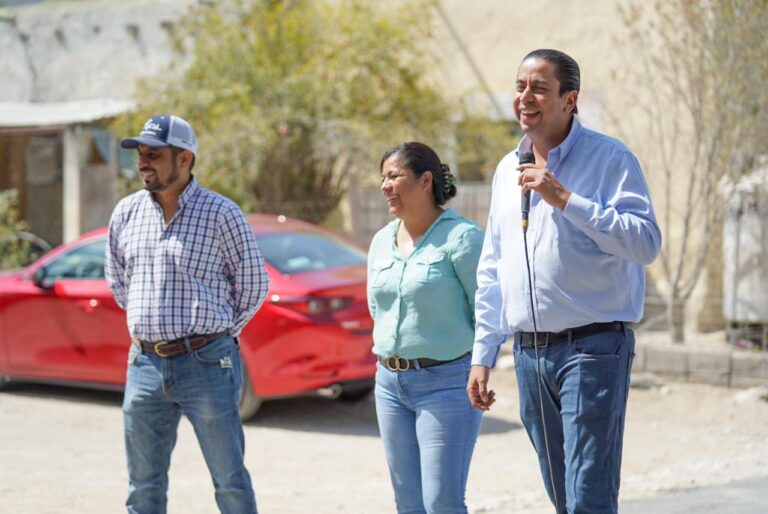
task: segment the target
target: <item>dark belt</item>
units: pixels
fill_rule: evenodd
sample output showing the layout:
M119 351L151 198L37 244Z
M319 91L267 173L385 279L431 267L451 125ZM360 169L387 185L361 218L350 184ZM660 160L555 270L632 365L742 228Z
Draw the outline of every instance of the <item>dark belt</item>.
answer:
M149 342L133 339L132 342L141 348L142 352L152 353L161 357L168 358L192 352L205 346L215 340L228 335L228 332L221 332L213 334L195 334L169 341Z
M429 358L407 359L395 355L387 358L379 357L379 362L391 371L406 371L411 369L426 368L443 364L456 361L466 356L470 352L468 352L453 359L447 360L438 360Z
M545 347L549 345L585 337L605 332L623 331L626 323L618 321L613 322L593 323L582 326L564 330L560 332L537 332L537 347ZM534 332L519 332L520 342L521 347L534 347Z

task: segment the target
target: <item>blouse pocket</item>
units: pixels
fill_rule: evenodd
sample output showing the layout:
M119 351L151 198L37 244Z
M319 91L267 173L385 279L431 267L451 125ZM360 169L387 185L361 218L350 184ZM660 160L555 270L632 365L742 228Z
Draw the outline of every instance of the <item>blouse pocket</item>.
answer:
M371 264L371 288L380 288L384 286L391 274L394 260L384 261L376 261Z
M444 274L443 268L446 255L440 252L435 252L417 256L408 263L410 268L409 278L415 282L420 283L424 283L438 281Z

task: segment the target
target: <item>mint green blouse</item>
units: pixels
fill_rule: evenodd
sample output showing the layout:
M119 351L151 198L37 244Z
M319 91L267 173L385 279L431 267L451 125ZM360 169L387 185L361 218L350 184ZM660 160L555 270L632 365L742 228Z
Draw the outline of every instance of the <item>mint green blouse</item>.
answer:
M476 271L483 243L483 233L474 223L460 216L448 207L432 225L407 259L403 259L396 246L396 234L401 220L395 219L374 235L368 254L368 300L370 312L374 322L374 353L382 357L399 356L410 359L425 358L449 360L471 351L474 338L474 299L477 286Z

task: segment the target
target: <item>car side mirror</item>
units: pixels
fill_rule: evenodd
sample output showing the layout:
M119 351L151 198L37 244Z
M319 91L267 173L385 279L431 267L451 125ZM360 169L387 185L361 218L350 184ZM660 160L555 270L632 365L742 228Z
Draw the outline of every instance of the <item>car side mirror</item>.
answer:
M33 282L38 288L46 290L52 290L55 281L47 276L47 270L45 266L43 266L36 271L33 277Z

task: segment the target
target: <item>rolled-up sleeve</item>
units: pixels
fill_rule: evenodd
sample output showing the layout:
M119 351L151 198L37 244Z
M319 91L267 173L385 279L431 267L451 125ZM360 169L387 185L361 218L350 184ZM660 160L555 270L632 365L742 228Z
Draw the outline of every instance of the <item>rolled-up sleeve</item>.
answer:
M375 249L374 244L376 239L374 238L370 246L367 258L367 275L366 286L367 302L370 315L372 319L376 320L376 309L375 298L372 289L372 276L373 268L372 264L375 258Z
M462 233L458 238L451 252L451 260L456 274L465 292L466 297L469 304L474 311L475 297L477 289L477 270L483 244L483 234L481 230L473 226Z

